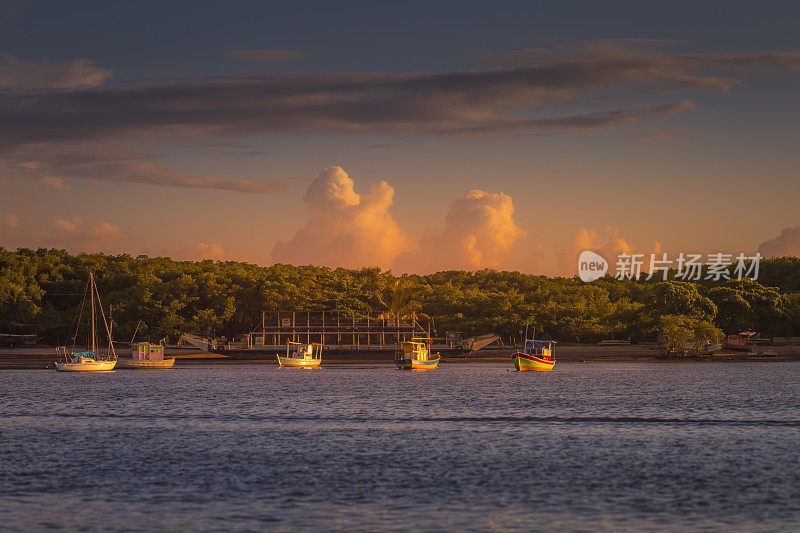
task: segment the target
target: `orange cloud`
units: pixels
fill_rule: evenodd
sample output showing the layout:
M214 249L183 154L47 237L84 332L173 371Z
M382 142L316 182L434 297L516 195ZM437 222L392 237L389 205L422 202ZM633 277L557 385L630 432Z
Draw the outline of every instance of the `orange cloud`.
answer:
M464 196L453 201L446 216L443 230L437 234L430 234L422 240L420 250L415 253L406 253L399 256L395 263L395 268L402 272L413 272L422 273L445 269L464 269L471 270L500 267L519 240L526 235L516 224L514 218L514 209L511 197L502 193L491 193L476 189L467 192Z
M376 266L388 268L397 254L415 249L415 239L401 230L389 212L393 202L394 189L384 181L372 183L369 194L361 195L355 191L354 182L340 166L326 167L309 186L304 197L310 216L303 227L288 241L279 241L272 250L272 259L277 262L349 267Z
M84 223L82 219L76 215L77 216L73 216L71 220L61 219L56 219L55 222L57 229L64 233L73 233L77 230L78 226Z
M577 264L580 253L587 250L592 251L602 256L608 263L609 273L614 274L617 266L618 257L622 254L644 254L642 272L649 271L650 254L656 254L656 260L661 259L660 255L663 251L660 243L656 240L648 252L638 249L621 236L616 228L609 226L599 231L583 227L573 237L570 247L557 254L557 271L559 275L571 277L577 274Z
M219 243L211 243L199 242L183 257L190 260L203 260L226 261L246 261L246 256L229 250Z
M119 244L130 240L130 236L122 232L119 227L112 223L103 221L88 226L83 219L77 215L68 219L60 218L53 221L56 232L40 236L40 239L46 242L51 242L53 246L63 247L81 252L99 251L104 252L117 252Z

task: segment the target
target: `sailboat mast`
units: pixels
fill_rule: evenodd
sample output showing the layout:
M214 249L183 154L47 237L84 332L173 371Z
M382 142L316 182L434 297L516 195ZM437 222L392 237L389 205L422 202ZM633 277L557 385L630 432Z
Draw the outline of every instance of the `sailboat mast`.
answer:
M114 360L118 359L117 358L114 347L112 338L113 320L111 320L111 305L109 308L110 312L109 317L109 321L107 321L104 313L101 300L100 300L99 291L97 295L98 304L106 333L108 337L109 349L108 355ZM111 322L111 326L109 328L109 322Z
M90 274L91 310L91 351L96 352L96 343L95 320L95 308L94 304L95 288L93 273Z

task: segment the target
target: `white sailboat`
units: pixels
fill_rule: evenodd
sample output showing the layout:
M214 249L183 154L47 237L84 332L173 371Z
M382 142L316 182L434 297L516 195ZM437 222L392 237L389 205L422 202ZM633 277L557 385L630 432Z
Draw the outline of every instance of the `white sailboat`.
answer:
M57 348L59 356L63 360L56 363L56 370L62 372L95 372L112 371L117 363L117 358L111 338L111 333L102 308L94 279L92 272L86 287L90 296L90 304L91 308L89 322L88 351L74 352L74 341L77 337L77 329L80 325L81 316L79 317L73 342L72 349L68 351L66 346ZM97 349L97 339L95 305L95 296L96 296L102 320L108 339L108 349L105 354L99 353ZM83 313L83 307L86 301L86 292L81 304L80 315Z

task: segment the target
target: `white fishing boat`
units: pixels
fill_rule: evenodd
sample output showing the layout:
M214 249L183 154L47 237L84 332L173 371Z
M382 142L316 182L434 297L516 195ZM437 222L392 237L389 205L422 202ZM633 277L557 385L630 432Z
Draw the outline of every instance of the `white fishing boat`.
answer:
M60 361L55 364L57 372L105 372L114 370L117 363L117 356L114 350L110 329L106 320L97 290L93 275L91 272L81 304L72 347L69 351L66 346L56 348ZM87 291L89 294L90 308L88 324L89 332L87 339L88 350L75 352L75 344L87 297ZM108 340L106 353L99 352L97 348L97 336L95 302L95 296Z
M318 367L321 363L322 345L317 343L308 343L304 344L291 341L287 343L287 349L286 356L277 355L278 364L282 367L290 367L311 368Z
M119 368L142 369L168 369L173 367L175 362L175 358L165 358L164 351L164 346L159 344L153 344L149 342L132 343L131 358L119 358Z

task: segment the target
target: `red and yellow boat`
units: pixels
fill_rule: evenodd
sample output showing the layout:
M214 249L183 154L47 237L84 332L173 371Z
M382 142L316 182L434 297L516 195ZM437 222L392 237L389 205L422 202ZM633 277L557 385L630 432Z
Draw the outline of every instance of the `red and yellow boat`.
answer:
M553 371L555 363L554 349L555 341L542 341L530 339L532 340L526 340L524 348L511 356L517 371Z

